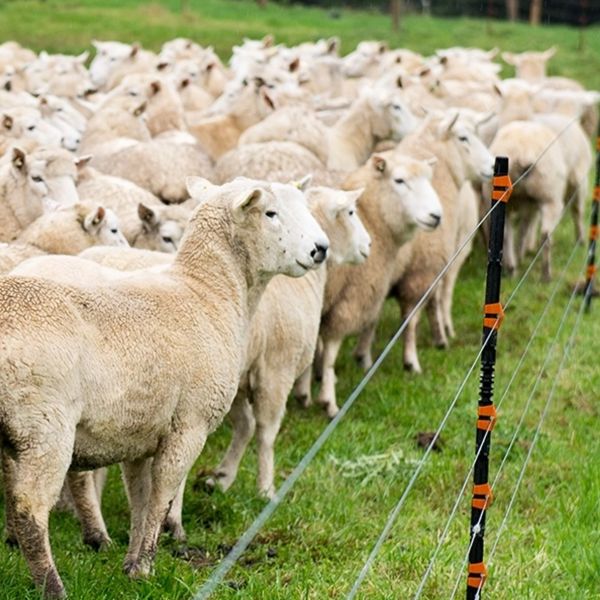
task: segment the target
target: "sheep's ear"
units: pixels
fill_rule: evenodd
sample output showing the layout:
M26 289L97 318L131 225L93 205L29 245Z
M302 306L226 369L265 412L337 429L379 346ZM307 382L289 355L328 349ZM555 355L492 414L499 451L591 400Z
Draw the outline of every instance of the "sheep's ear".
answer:
M93 232L97 231L104 219L106 214L104 207L99 206L85 216L83 226L85 230L89 232Z
M449 60L447 55L441 55L439 58L439 63L442 65L447 66Z
M261 88L261 87L266 85L266 84L265 80L261 77L259 76L255 76L254 79L254 83L257 88Z
M201 200L204 195L218 189L218 186L216 186L208 180L197 176L187 176L185 180L187 190L191 197L197 200Z
M146 102L141 103L138 107L134 109L133 114L134 116L139 117L145 111L147 106Z
M386 166L386 162L384 158L380 156L376 155L375 154L372 158L372 163L376 171L380 172L381 173L385 172Z
M275 104L273 100L267 91L263 88L261 88L261 95L266 104L270 107L271 110L275 110Z
M541 54L544 60L548 60L553 57L556 53L557 49L555 46L553 46Z
M399 75L396 80L396 84L398 88L403 88L403 82L402 77L403 76Z
M499 54L500 50L498 47L494 47L487 52L487 57L489 60L493 60Z
M215 62L211 62L206 65L205 70L208 72L210 72L215 68L216 64Z
M134 58L137 55L141 48L139 44L138 43L134 43L131 48L130 54L129 56L130 58Z
M327 40L327 53L330 54L337 54L338 51L340 46L340 38L336 36L332 37Z
M161 89L161 82L157 80L150 82L150 86L151 94L152 96L157 94Z
M422 78L430 74L431 70L429 67L425 67L419 71L418 76Z
M255 208L262 198L264 192L259 188L255 188L243 192L233 201L232 208L234 215L241 216Z
M502 52L501 56L504 61L508 64L514 66L516 65L516 57L513 53L507 52Z
M268 34L264 36L262 40L262 44L263 48L271 48L274 44L274 36L270 34Z
M12 156L11 161L13 166L19 171L24 171L26 166L26 155L24 151L17 147L14 147L12 151Z
M500 87L496 84L494 84L493 87L494 90L499 97L503 97L503 93Z
M288 68L290 72L294 72L298 70L300 66L300 59L301 58L297 57L289 63Z
M381 54L385 53L389 48L387 42L380 42L378 48L378 53Z
M355 190L351 190L345 191L345 195L348 200L347 206L351 206L353 204L357 204L359 200L363 194L366 188L362 187Z
M190 79L188 78L186 78L182 80L180 84L180 88L184 88L188 87L190 83Z
M39 58L42 60L46 60L49 56L49 55L46 50L42 50L39 54Z
M438 162L438 158L434 156L432 156L424 160L427 165L433 168Z
M74 160L76 166L78 170L82 169L84 167L92 160L93 156L92 154L89 154L78 157L77 156Z
M156 67L158 71L160 71L164 70L168 67L170 63L168 62L159 62Z
M483 116L478 122L477 120L476 128L478 128L482 125L488 122L496 116L496 112L492 111Z
M457 112L452 119L449 124L445 129L443 133L443 136L447 138L450 134L459 117L459 113Z
M154 210L153 210L142 203L138 203L138 216L142 222L145 229L149 230L155 227L158 223L158 218Z
M85 51L76 57L76 61L80 63L81 64L85 64L85 63L89 57L89 51Z
M311 184L313 175L311 174L307 174L301 179L297 181L292 181L291 184L293 185L301 191L303 192L307 190L310 185Z
M10 130L12 129L14 123L13 118L9 115L4 114L3 117L2 121L2 125L5 129Z

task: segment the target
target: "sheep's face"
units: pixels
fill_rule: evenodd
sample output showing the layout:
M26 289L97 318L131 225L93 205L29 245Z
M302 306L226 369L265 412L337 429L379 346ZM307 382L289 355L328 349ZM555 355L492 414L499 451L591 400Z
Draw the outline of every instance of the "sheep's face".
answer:
M22 137L32 139L43 145L54 146L60 146L62 142L62 136L59 130L49 123L43 120L41 114L36 109L13 109L4 112L1 116L0 127L0 131L7 137L21 138Z
M345 191L322 187L308 189L307 194L311 208L314 214L323 215L319 221L323 227L330 241L329 261L335 264L349 263L354 264L360 264L368 258L372 239L358 215L357 208L357 203L364 190Z
M187 182L191 197L198 200L206 199L203 204L218 203L227 207L230 213L234 234L234 246L240 246L242 254L248 257L247 267L251 273L257 273L265 280L278 273L298 277L319 266L326 260L329 240L310 212L304 194L297 188L290 184L268 183L239 177L223 186L215 186L202 178L190 177ZM188 235L194 235L194 222L202 216L202 203L193 217L187 234L182 241L182 250L185 246Z
M366 76L371 68L379 66L380 57L386 52L387 48L382 42L372 42L366 41L360 43L354 51L343 58L343 64L342 71L345 76L351 78Z
M376 135L382 139L391 137L393 140L398 141L404 138L417 127L418 121L410 109L408 103L397 93L390 96L382 98L379 105L379 110L381 117L380 129L376 131Z
M519 54L514 54L507 52L502 53L503 60L509 64L514 66L516 70L516 76L520 78L532 81L544 79L546 75L546 65L549 59L555 54L556 48L553 47L543 52L526 52Z
M105 42L93 41L92 43L96 50L96 55L90 65L89 73L92 83L98 87L104 86L113 72L123 63L129 58L134 57L138 50L138 47L118 42Z
M120 230L120 225L117 217L113 211L100 206L94 209L85 215L82 225L83 229L88 235L91 240L90 245L123 246L130 246Z
M385 158L375 155L371 160L371 164L381 182L380 205L383 219L390 229L395 239L402 243L410 238L416 228L432 232L441 222L443 211L439 198L431 184L432 175L431 162L416 160L400 154L387 154Z
M459 115L451 121L450 126L443 122L441 126L445 133L451 140L464 166L466 176L470 181L479 182L489 180L493 176L494 158L488 149L475 132L476 126L466 118L463 118ZM481 120L484 121L485 117Z
M175 253L178 249L185 230L189 215L178 206L170 207L152 208L140 203L138 206L138 215L142 224L144 235L137 240L135 244L136 247L168 253ZM181 213L176 215L171 214L173 211Z

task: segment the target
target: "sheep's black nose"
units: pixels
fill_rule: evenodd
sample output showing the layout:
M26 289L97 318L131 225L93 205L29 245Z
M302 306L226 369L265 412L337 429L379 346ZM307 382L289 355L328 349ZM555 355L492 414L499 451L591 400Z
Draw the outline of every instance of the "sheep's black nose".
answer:
M328 245L322 245L317 243L313 249L310 254L313 259L315 263L319 264L325 261L327 255Z
M433 213L429 213L430 218L431 217L435 224L434 223L434 227L437 227L441 221L441 217L439 214Z

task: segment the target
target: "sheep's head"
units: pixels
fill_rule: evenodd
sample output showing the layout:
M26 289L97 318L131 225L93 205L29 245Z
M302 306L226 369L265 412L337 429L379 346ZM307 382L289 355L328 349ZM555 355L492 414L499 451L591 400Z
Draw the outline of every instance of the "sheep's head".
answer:
M367 76L373 68L377 68L383 55L387 52L388 48L386 42L372 41L364 41L359 43L356 49L343 58L343 64L342 71L345 76L352 78Z
M477 126L492 118L494 114L482 115L467 111L450 111L440 122L438 128L438 134L441 138L451 141L464 166L465 176L472 181L488 181L493 176L494 158L477 134Z
M188 256L187 248L194 245L194 237L202 234L204 218L214 219L214 209L224 211L232 229L232 238L230 242L238 258L244 261L248 277L254 279L258 275L264 282L277 273L298 277L317 267L325 261L329 244L328 238L310 213L304 193L293 185L257 181L240 177L222 186L215 186L206 180L190 176L187 181L188 189L192 198L202 202L193 214L179 251L179 256Z
M113 211L100 205L95 205L91 206L87 203L81 203L74 207L82 230L88 242L85 248L94 245L119 246L130 246L121 231L119 221L117 217Z
M366 92L369 105L371 108L371 118L372 128L377 138L382 139L392 139L398 141L402 139L416 128L418 122L400 91L394 91L383 88L376 88Z
M131 45L113 41L103 42L93 40L92 43L96 50L96 54L90 65L89 73L92 83L99 88L106 84L111 74L115 72L119 67L129 59L134 58L140 50L139 46L135 44Z
M379 207L382 222L386 223L397 243L403 243L409 239L417 228L430 231L436 228L441 222L443 210L438 196L431 183L433 173L432 169L435 159L428 161L417 160L395 151L373 156L365 167L369 180L370 193L378 196Z
M330 241L329 261L335 264L349 263L354 264L360 264L368 258L370 251L371 239L364 225L358 216L357 203L365 188L347 191L323 187L312 187L307 190L307 197L311 210L326 233Z
M0 131L4 136L14 138L28 138L40 144L52 146L61 146L62 140L62 134L58 129L43 119L39 110L32 108L20 107L5 110L0 116Z
M77 169L73 157L66 151L56 148L42 148L37 149L27 156L20 148L14 148L12 158L12 169L18 178L27 197L41 203L45 210L53 210L60 206L71 206L79 201L76 187Z
M135 242L134 247L171 253L175 253L179 247L182 238L191 212L178 205L159 207L149 207L141 203L138 206L138 215L142 224L143 234Z

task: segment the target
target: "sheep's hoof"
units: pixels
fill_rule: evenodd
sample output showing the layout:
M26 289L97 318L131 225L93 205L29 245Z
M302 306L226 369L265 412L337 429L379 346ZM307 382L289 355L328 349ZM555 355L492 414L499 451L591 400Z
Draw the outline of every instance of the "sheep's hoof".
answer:
M311 394L301 394L296 396L296 400L301 407L303 408L307 408L311 406L312 404L312 399L310 395Z
M405 362L404 365L404 370L411 373L417 374L421 374L422 372L420 365L413 363L409 362Z
M57 572L51 570L47 575L44 581L43 595L45 599L52 600L63 599L67 597L65 589Z
M339 409L335 403L328 403L325 407L326 413L328 418L331 419L335 418L339 411Z
M92 549L96 551L100 551L106 549L113 542L104 532L97 530L92 531L83 533L83 542Z
M261 497L267 500L273 500L276 494L275 488L272 484L268 489L260 489L259 493Z
M126 559L123 568L124 572L129 578L134 579L142 579L147 577L150 573L150 566L144 563L138 559Z
M186 542L187 538L185 531L183 527L179 522L172 518L168 517L163 524L163 532L170 534L172 538L178 542L182 543Z
M448 349L449 345L448 341L446 340L440 340L435 342L435 347L440 350L444 350Z
M371 367L373 363L373 362L370 356L366 355L355 355L355 359L357 363L364 372L368 371Z
M543 283L547 283L551 282L551 273L548 271L546 271L542 273L541 280Z

